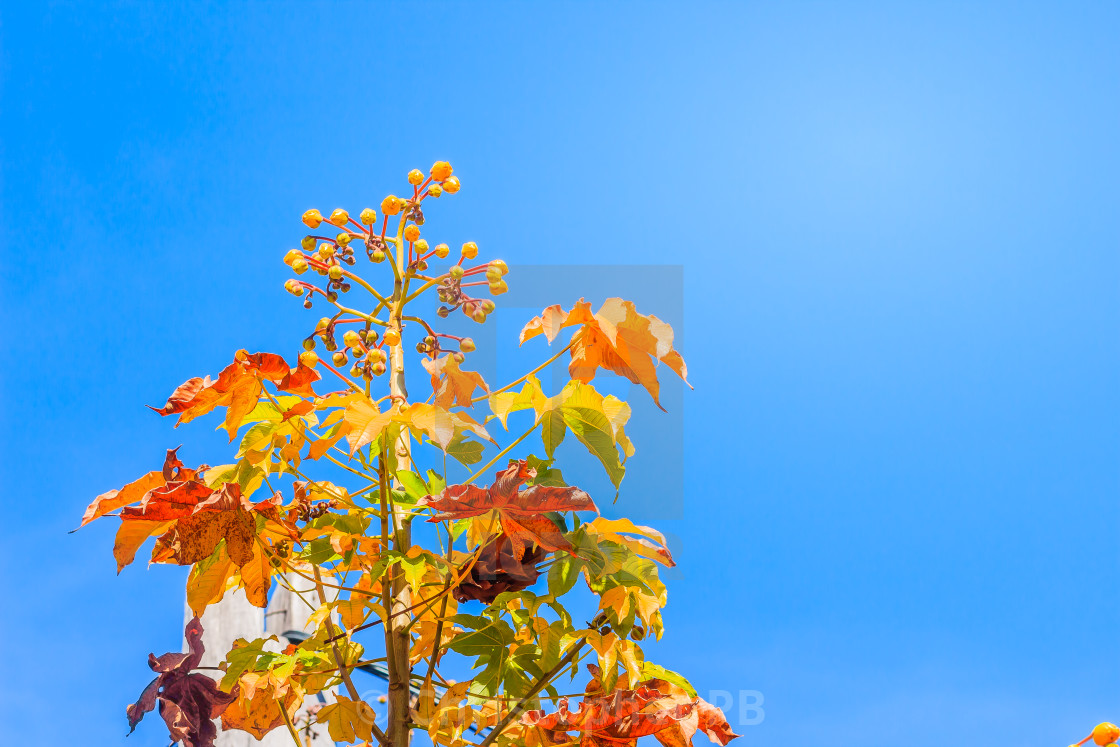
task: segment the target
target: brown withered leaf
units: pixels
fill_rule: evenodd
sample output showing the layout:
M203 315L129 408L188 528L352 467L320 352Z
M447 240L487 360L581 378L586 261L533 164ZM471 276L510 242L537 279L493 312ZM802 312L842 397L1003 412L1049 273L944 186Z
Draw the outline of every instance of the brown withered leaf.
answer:
M431 376L431 382L434 395L433 404L446 409L452 406L470 407L475 390L480 389L489 394L489 387L479 372L460 370L457 354L448 354L435 359L423 358L422 363Z
M733 732L721 710L698 697L692 697L680 687L665 680L653 678L638 683L632 689L620 688L608 694L602 693L597 667L591 666L593 678L577 710L569 711L567 698L559 699L557 712L548 715L539 710L526 712L520 721L522 725L541 729L558 738L566 732L575 731L579 733L581 747L618 747L622 745L635 745L638 738L652 735L665 747L687 747L696 731L703 731L710 740L724 746L738 735Z
M571 551L572 547L546 513L565 511L598 511L590 496L579 488L536 485L519 491L521 485L536 476L536 472L523 461L512 460L507 468L497 473L494 483L486 490L473 485L452 485L444 489L440 496L425 495L417 504L431 508L437 513L427 521L454 520L479 516L493 509L497 513L503 533L508 539L515 558L520 561L526 548L535 545L550 551Z
M469 574L454 590L455 599L460 602L476 600L489 604L500 594L507 591L519 591L534 585L540 573L536 566L546 558L546 552L537 545L519 557L515 555L510 538L503 534L490 540L482 549Z
M139 497L133 489L127 495L134 503L120 508L121 525L113 548L119 571L132 562L139 547L151 536L158 537L151 562L191 565L209 562L205 578L196 579L191 607L197 612L224 592L224 584L234 567L251 602L261 607L266 606L272 568L257 539L257 516L264 515L275 532L294 531L277 509L282 497L278 494L255 504L244 497L238 483L224 483L214 488L201 481L202 466L197 470L186 469L170 449L162 473L149 473L163 481L165 475L171 479L150 489ZM106 502L100 497L86 513L93 516ZM220 544L225 562L215 564L215 554ZM111 502L119 503L119 495Z
M253 410L262 394L264 381L272 382L279 390L304 396L315 396L310 384L320 378L318 373L301 362L293 369L289 368L282 356L269 353L250 354L243 349L236 353L234 361L221 372L217 380L194 377L178 387L162 408L150 408L162 415L179 414L177 425L188 422L221 406L225 406L227 411L224 425L232 441L244 417Z
M180 743L185 747L212 747L218 731L213 722L237 696L235 692L223 693L213 679L203 674L190 671L200 663L204 650L202 639L203 630L200 620L196 617L186 625L185 632L189 653L168 653L161 656L149 655L149 665L158 675L145 689L136 703L129 705L126 710L131 734L144 716L158 705L160 714L166 723L171 741Z
M687 368L680 354L672 348L674 334L671 326L654 316L638 314L632 302L609 297L595 314L590 313L590 305L581 299L571 311L565 313L559 305L549 307L525 325L520 334L521 343L543 333L550 344L562 328L577 325L581 328L573 335L569 373L573 379L586 383L590 382L599 368L607 369L645 387L659 407L659 384L655 362L664 363L687 383Z

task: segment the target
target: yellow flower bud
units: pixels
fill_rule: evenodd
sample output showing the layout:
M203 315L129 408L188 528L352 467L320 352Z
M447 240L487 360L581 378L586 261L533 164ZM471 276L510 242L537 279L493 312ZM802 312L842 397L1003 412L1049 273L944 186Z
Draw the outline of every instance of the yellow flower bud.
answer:
M441 161L437 161L432 167L430 173L434 181L442 182L449 178L452 173L452 167L449 162Z
M414 224L409 224L404 231L404 238L410 242L414 242L420 237L420 229Z
M323 220L321 213L316 209L310 209L303 214L302 219L306 225L313 229L317 228Z
M423 254L428 251L429 246L427 241L423 239L418 239L415 243L415 248L418 253Z
M460 180L456 177L450 177L442 183L443 190L451 194L457 193L460 189Z
M436 246L434 251L436 256L441 259L445 258L449 255L450 249L448 245L444 243L441 243Z
M329 221L333 224L340 227L345 226L349 219L348 212L341 208L336 208L331 214Z
M312 368L317 365L319 359L317 354L312 351L305 351L299 355L299 362L306 367Z
M413 185L417 185L421 184L424 180L424 176L422 172L417 169L412 169L408 174L408 182Z
M390 195L383 200L381 204L381 210L383 214L390 216L396 215L401 211L402 203L400 199L393 195Z
M443 192L443 189L440 184L430 184L426 192L431 196L436 198L440 197Z
M462 256L468 259L474 259L478 253L478 245L474 242L467 242L463 244L461 251Z
M361 222L366 225L372 225L376 220L376 212L371 208L366 208L361 211L359 218Z

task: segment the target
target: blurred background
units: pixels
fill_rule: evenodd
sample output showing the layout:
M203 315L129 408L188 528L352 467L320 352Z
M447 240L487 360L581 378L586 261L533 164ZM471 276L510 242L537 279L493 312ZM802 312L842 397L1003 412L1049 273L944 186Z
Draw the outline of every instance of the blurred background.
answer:
M842 747L929 747L990 742L1066 745L1120 713L1120 569L1117 552L1120 474L1120 139L1120 6L1110 2L1030 3L45 3L6 4L0 12L0 316L5 342L0 365L0 492L3 496L0 743L120 745L127 730L123 711L151 677L144 657L180 647L184 574L178 568L131 566L116 578L110 521L68 536L90 499L159 465L164 449L181 444L186 463L222 463L227 448L212 417L175 430L149 410L189 376L218 373L239 347L293 355L318 316L284 293L282 256L305 232L298 218L307 207L360 209L403 187L406 171L449 159L464 188L427 211L430 234L453 244L470 239L515 268L492 344L509 346L534 307L620 293L676 325L695 391L670 386L665 416L634 391L636 458L612 515L627 513L669 532L679 565L671 580L665 639L648 650L658 662L689 675L702 693L758 691L763 710L728 708L745 746L819 742ZM602 487L601 469L589 462L564 471L571 482ZM127 740L134 747L167 742L158 718ZM518 265L565 265L569 270L525 270L541 287L518 285Z

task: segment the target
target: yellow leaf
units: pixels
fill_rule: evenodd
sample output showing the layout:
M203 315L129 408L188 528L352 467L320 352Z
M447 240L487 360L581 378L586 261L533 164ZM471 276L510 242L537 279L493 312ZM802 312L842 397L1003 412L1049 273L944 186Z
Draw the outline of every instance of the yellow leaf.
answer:
M352 455L359 449L375 441L384 429L394 419L392 410L381 413L376 404L367 398L362 398L354 401L346 407L343 417L347 432L346 436Z
M376 719L376 712L364 701L355 701L345 696L339 695L336 702L322 707L317 714L317 723L326 723L331 739L336 742L353 742L359 739L368 740L372 739L372 726Z
M150 536L162 534L173 522L164 522L152 520L130 520L122 522L116 536L113 552L116 560L118 573L126 566L132 562L138 549Z
M669 567L676 565L666 545L665 537L659 532L649 527L636 525L628 519L623 518L614 520L603 517L598 517L587 525L588 530L599 536L622 544L638 555L655 560ZM641 539L625 536L621 532L641 535Z
M186 590L188 604L195 615L201 617L207 606L221 601L231 578L234 566L225 549L225 543L223 540L213 556L195 564L188 578Z

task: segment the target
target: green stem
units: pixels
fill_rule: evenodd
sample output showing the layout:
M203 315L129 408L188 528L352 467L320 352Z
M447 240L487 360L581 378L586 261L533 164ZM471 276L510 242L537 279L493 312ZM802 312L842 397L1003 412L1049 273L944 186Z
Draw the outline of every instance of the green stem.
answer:
M479 397L471 400L472 404L485 400L490 396L504 392L525 381L530 377L540 372L558 359L572 348L573 343L570 343L547 360L521 377L501 388Z

